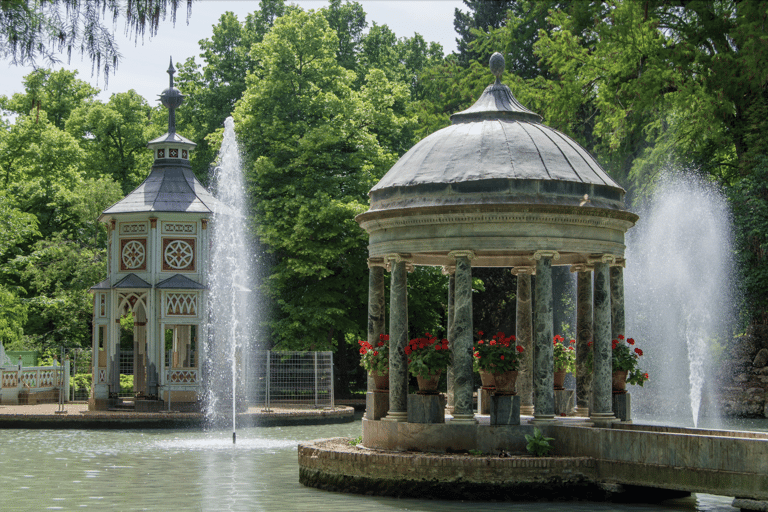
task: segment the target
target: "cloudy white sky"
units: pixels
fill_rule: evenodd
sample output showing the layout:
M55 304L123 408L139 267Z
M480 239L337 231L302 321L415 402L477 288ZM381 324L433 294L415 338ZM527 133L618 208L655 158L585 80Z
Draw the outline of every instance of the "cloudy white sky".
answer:
M258 0L199 0L194 3L188 25L185 19L185 9L178 14L175 26L168 20L162 23L156 36L137 44L123 35L124 25L119 20L115 30L123 57L116 72L109 77L108 88L104 91L104 76L91 75L91 63L82 61L80 55L73 55L70 63L66 63L66 56L62 56L62 64L53 67L79 70L78 77L103 90L99 98L106 101L111 94L134 89L152 104L156 103L157 97L167 85L168 78L166 74L170 56L177 63L199 54L198 41L211 37L213 26L224 12L233 11L240 20L258 8ZM373 20L378 24L389 26L398 37L411 37L417 32L427 40L441 43L446 54L454 52L456 34L453 28L454 9L468 10L461 0L358 0L363 6L369 26ZM7 95L23 91L22 78L31 71L31 67L10 66L0 82L0 94ZM306 9L318 9L328 4L326 0L288 0Z

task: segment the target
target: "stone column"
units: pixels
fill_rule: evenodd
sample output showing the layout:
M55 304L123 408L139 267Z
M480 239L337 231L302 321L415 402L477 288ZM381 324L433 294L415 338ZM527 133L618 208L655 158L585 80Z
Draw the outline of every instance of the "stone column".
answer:
M407 358L404 349L408 342L407 280L407 264L406 255L394 254L386 256L386 260L391 274L390 301L390 350L389 365L390 377L389 410L383 421L407 421L407 405L408 383Z
M536 263L535 299L534 310L534 335L533 340L535 345L533 382L535 398L533 423L548 423L554 420L554 367L553 344L553 298L551 264L553 259L559 259L559 253L555 251L537 251L533 257Z
M447 338L449 342L449 346L453 346L455 338L454 322L455 314L455 266L443 266L442 272L449 277L448 295L447 316ZM455 401L454 386L454 371L452 363L447 370L447 395L446 412L452 415L454 410Z
M455 259L454 317L453 326L455 337L452 344L454 393L454 411L452 423L475 423L472 399L473 391L472 349L473 344L472 305L472 282L470 261L475 254L470 251L451 251L448 256Z
M519 373L516 385L516 391L521 399L520 415L534 415L533 396L533 327L531 277L535 272L535 267L514 267L511 272L517 276L516 311L516 335L517 344L521 345L524 350L522 354Z
M592 267L582 264L572 266L571 271L577 273L577 308L576 331L576 360L575 364L576 392L576 400L574 414L578 416L589 416L589 403L591 390L592 374L587 366L588 355L592 350L590 343L593 339L593 308L592 285Z
M368 260L369 276L368 311L367 336L368 342L375 346L379 342L380 335L384 333L385 317L385 292L384 269L384 262L383 258L372 258ZM368 374L367 381L367 390L372 391L375 387L372 377Z
M592 389L592 409L590 418L596 426L604 427L617 420L612 411L612 373L611 318L609 275L609 263L613 261L613 256L606 255L594 262L594 334L593 353L594 359Z
M615 261L610 267L610 284L611 316L612 339L619 339L619 335L625 335L625 318L624 295L623 270L625 266L625 260L621 258Z

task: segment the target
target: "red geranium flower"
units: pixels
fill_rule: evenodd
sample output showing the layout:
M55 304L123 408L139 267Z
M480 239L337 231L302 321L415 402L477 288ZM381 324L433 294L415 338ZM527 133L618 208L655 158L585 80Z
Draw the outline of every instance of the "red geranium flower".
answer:
M624 338L624 335L620 335L622 334L618 335L618 339L620 340L624 340L625 336Z
M627 343L631 345L634 345L635 341L633 338L629 338L628 340L627 338Z
M638 356L642 356L643 355L643 351L639 348L635 348L634 351Z
M504 357L506 356L502 355L500 357L501 360L503 360L506 358Z
M516 348L516 349L518 353L522 353L524 350L524 349L521 345L517 345Z

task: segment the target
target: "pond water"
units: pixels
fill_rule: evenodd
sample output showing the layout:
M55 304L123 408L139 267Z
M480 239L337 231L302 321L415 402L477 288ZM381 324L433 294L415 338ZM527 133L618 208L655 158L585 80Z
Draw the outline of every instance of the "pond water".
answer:
M624 505L582 502L572 503L517 503L425 501L338 494L307 488L298 483L297 444L301 441L332 437L358 437L362 431L359 417L354 423L338 425L240 429L235 446L228 431L170 430L118 431L70 430L0 430L0 510L8 511L65 510L238 511L431 511L464 511L468 510L528 512L557 511L678 511L735 512L729 497L698 495L657 505Z

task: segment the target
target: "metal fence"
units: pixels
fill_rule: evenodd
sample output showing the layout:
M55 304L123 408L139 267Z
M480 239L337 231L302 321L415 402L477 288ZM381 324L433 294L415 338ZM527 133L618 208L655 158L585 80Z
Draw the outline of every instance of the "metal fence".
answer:
M259 359L265 364L257 364L257 368L262 368L263 373L257 376L260 383L256 395L256 403L268 410L270 407L293 406L324 408L334 408L333 352L308 352L264 351Z

